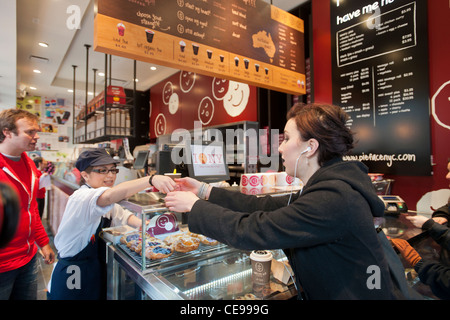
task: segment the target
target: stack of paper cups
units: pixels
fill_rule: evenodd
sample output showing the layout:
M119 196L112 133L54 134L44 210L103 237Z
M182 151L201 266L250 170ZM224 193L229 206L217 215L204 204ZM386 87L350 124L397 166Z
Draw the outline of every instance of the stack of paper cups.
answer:
M241 192L247 194L259 194L267 192L276 185L276 173L253 173L251 174L243 174L241 177L241 184L240 182Z
M254 173L250 174L243 174L241 177L241 187L254 187L258 188L267 187L272 187L276 185L276 173Z
M301 183L299 178L295 178L289 175L285 172L279 172L277 173L276 174L276 186L300 186Z

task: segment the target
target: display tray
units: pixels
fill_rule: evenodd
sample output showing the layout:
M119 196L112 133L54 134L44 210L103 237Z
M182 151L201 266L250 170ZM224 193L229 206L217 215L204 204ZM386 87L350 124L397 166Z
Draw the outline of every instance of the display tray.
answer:
M185 263L191 262L194 260L207 259L223 254L223 253L231 250L227 245L220 243L214 246L210 245L200 244L198 249L185 253L175 251L172 255L166 258L154 260L146 259L145 268L143 266L143 259L141 255L129 249L126 245L127 244L119 243L115 245L117 247L131 258L131 260L139 266L142 270L147 272L156 270L172 268L173 267L177 267Z

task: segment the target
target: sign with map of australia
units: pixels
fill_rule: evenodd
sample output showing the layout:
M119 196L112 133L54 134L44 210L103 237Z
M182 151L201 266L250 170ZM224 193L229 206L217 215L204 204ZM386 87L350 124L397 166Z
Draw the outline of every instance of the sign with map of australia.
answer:
M297 95L305 94L304 24L302 20L261 0L232 0L228 1L208 0L96 0L96 9L94 43L95 50L101 52L216 77L243 82L257 86Z

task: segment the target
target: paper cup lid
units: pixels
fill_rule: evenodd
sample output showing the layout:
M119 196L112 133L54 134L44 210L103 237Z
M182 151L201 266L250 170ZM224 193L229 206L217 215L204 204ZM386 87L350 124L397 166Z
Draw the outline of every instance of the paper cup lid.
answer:
M268 261L272 260L272 254L270 251L264 250L254 250L250 255L250 259L257 261Z

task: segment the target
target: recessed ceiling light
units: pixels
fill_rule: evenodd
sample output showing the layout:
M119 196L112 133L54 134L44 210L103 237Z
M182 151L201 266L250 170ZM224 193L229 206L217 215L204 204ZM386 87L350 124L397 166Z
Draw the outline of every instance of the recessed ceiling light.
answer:
M48 44L43 42L39 42L39 44L38 42L39 46L46 48L50 47L49 46Z
M104 77L105 75L105 73L101 72L97 74L101 77Z
M30 86L29 89L32 90L37 90L37 88L35 87Z
M41 71L36 69L34 69L33 72L39 74L41 73Z
M69 89L67 90L69 93L73 93L73 89Z
M135 79L135 82L139 82L139 79Z
M157 68L154 66L150 67L151 70L155 71Z

